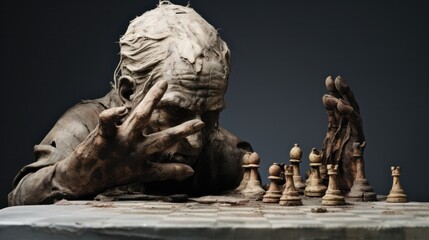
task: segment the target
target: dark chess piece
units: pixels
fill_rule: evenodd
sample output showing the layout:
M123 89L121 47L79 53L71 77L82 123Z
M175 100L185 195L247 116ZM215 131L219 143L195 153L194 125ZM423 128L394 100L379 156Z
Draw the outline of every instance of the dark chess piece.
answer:
M322 199L322 204L324 205L333 206L340 205L344 205L346 204L344 196L342 194L341 190L339 190L338 181L338 165L333 166L335 165L328 164L327 167L329 177L329 181L328 188L325 195Z
M356 177L354 181L351 189L347 196L351 201L377 201L376 194L373 188L369 183L365 176L364 168L363 153L364 147L365 149L366 141L361 144L358 142L353 142L353 151L352 156L354 159L356 166Z
M306 187L304 192L305 196L314 197L321 197L325 194L327 187L324 185L320 175L321 157L320 153L317 149L313 148L309 156L311 171L309 178L309 181Z
M293 179L296 190L297 189L299 193L303 194L306 186L300 174L299 164L302 162L302 151L297 143L293 145L295 146L291 149L290 154L290 162L293 167Z
M265 194L265 190L262 188L261 183L259 179L258 169L259 167L260 159L259 155L255 152L254 152L249 156L248 163L249 161L248 168L250 169L249 178L246 188L243 191L244 196L249 199L260 200L261 200L264 194Z
M281 198L279 204L283 206L298 206L302 205L301 198L300 199L299 193L295 187L293 178L294 176L294 167L292 166L288 166L286 165L284 169L285 169L286 183L286 187L285 187Z
M389 203L403 203L408 202L407 196L402 188L399 180L400 172L400 167L398 166L392 166L391 168L393 179L393 184L389 194L386 201Z
M269 188L266 192L266 193L263 197L263 202L266 203L277 203L279 202L282 195L280 190L279 189L279 183L282 178L280 177L281 171L281 167L274 163L269 169L269 175L270 183Z

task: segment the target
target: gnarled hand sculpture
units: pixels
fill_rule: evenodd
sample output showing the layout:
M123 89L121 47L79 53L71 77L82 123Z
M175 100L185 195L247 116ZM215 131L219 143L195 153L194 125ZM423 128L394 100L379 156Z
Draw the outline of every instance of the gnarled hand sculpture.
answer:
M219 112L224 108L224 95L230 70L229 63L229 49L216 30L191 8L175 5L162 0L158 7L133 20L125 34L120 40L120 62L116 71L112 90L103 98L81 102L66 112L39 145L35 146L36 162L25 166L14 180L14 189L9 195L9 205L49 203L62 199L80 199L91 198L108 189L124 185L132 191L169 194L179 192L198 195L220 193L238 186L243 176L242 157L252 150L249 144L242 141L218 125Z
M353 193L355 195L361 192L367 196L361 196L365 200L375 200L376 195L371 188L365 178L363 157L364 148L366 144L362 124L359 107L351 90L344 80L339 76L334 80L331 76L326 79L326 86L329 93L323 96L323 102L328 114L328 130L322 148L322 160L324 164L339 165L340 189L344 192L350 192L354 183L356 188L363 188L361 189L354 189ZM365 181L364 186L356 186L362 182ZM367 193L371 193L370 197Z

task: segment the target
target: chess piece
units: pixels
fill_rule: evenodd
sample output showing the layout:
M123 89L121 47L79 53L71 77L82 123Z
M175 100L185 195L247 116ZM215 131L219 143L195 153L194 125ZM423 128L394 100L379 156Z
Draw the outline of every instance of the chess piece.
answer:
M291 149L290 154L290 162L293 167L293 180L295 187L298 191L300 193L304 193L305 186L306 186L300 174L299 164L303 161L301 160L302 156L302 151L297 143L293 145L295 146Z
M249 165L246 167L250 169L249 178L246 188L243 191L244 196L249 199L257 200L261 200L264 194L265 194L265 190L262 188L261 183L259 179L258 169L259 167L260 159L259 155L255 152L254 152L249 155L248 160Z
M376 194L371 186L365 176L364 168L363 153L364 147L365 149L366 141L361 144L358 142L353 142L353 149L352 156L356 164L356 176L351 189L347 196L349 200L356 201L376 201Z
M323 184L326 186L328 185L329 177L327 173L328 172L327 170L327 166L324 164L322 164L319 168L320 173Z
M252 153L251 152L247 152L242 158L243 164L242 166L244 170L244 172L242 180L240 183L240 185L234 190L239 193L240 193L247 187L249 179L250 179L250 172L249 161L249 157Z
M327 164L327 168L329 177L329 181L328 188L325 195L322 199L322 204L324 205L333 206L340 205L344 205L346 204L344 196L343 197L340 189L339 191L338 180L338 165Z
M269 175L270 183L269 188L266 193L263 197L263 202L266 203L277 203L279 202L282 195L280 190L279 189L279 182L281 179L280 175L281 173L281 167L274 163L269 169Z
M403 203L408 202L407 196L402 188L399 180L400 172L400 167L398 166L392 166L391 169L393 178L393 182L392 189L391 189L386 201L389 203Z
M283 206L298 206L302 205L301 199L299 195L299 193L295 187L294 182L294 172L295 168L292 166L287 166L287 164L284 168L285 170L286 182L286 186L284 190L281 198L279 204ZM297 144L294 145L297 146Z
M305 196L314 197L321 197L325 194L327 187L324 185L320 175L321 157L320 153L317 149L313 148L309 156L311 171L309 178L309 182L306 187L304 191Z

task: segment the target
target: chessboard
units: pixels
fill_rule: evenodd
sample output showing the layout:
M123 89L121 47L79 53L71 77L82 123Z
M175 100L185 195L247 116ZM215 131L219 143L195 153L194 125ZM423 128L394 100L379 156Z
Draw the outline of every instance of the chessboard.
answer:
M380 239L425 239L429 234L429 202L388 203L384 200L373 202L355 202L340 206L322 206L320 198L302 198L303 206L286 206L258 201L223 201L221 197L212 196L216 201L190 201L183 203L176 203L156 201L124 201L110 202L88 201L62 201L53 205L40 205L11 207L0 210L0 239L72 239L78 237L82 239L245 239Z

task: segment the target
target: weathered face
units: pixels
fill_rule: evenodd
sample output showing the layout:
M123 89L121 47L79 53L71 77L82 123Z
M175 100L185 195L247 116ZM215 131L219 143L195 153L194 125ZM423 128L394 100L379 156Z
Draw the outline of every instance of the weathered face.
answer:
M146 130L146 134L161 131L178 125L189 120L198 119L204 122L205 126L202 130L179 141L160 155L160 162L175 162L193 165L201 152L209 132L215 127L217 127L219 113L224 107L224 95L227 85L227 73L222 64L210 57L198 58L197 63L192 64L182 59L173 56L164 63L162 74L160 78L168 82L168 89L153 113ZM136 100L135 106L141 100Z
M199 132L180 140L156 158L163 162L178 162L193 165L201 152L208 134L217 125L219 112L224 108L224 96L227 86L227 80L229 72L229 49L219 36L215 28L208 23L191 8L172 4L161 4L155 9L146 13L132 21L125 34L120 40L121 52L121 60L118 75L131 77L137 86L133 89L132 106L136 107L142 99L149 86L157 81L164 80L168 82L168 89L155 110L145 130L146 134L157 132L170 128L192 119L200 119L205 123L205 127ZM119 90L124 96L129 91L122 91L120 85Z

